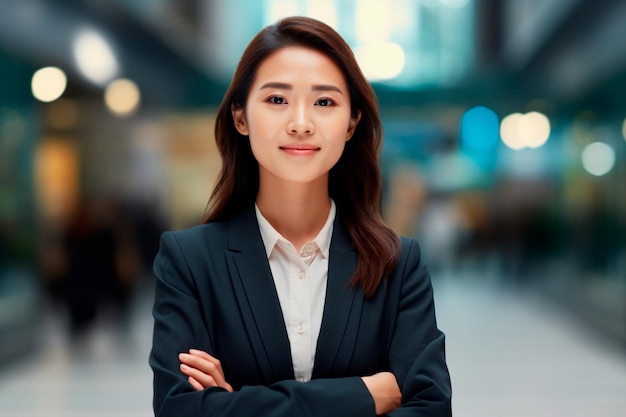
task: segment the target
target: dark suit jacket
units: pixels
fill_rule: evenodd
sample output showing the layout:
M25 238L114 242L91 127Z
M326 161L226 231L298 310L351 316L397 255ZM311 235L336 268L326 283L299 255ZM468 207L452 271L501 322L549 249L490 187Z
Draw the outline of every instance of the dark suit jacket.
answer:
M389 415L396 416L451 416L451 390L444 350L444 335L437 328L429 273L420 258L420 250L413 239L402 238L401 256L394 273L372 298L365 298L361 290L348 284L356 265L357 258L338 215L335 221L330 249L327 293L311 381L306 383L295 382L289 342L273 280L254 211L252 206L228 221L205 224L181 231L163 233L154 268L157 278L155 303L153 313L155 322L150 364L154 372L154 411L156 416L231 416L238 417L289 416L358 417L375 415L374 402L360 377L385 370L394 372L402 392L402 406ZM227 380L236 392L230 393L216 386L196 393L179 369L178 354L190 348L205 350L220 360Z

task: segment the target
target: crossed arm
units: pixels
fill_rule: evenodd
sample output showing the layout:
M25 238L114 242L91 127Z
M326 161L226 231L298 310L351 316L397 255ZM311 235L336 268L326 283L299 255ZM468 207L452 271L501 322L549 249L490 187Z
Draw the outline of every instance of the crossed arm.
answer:
M188 377L188 381L196 391L201 391L209 387L220 387L229 392L234 392L231 386L226 380L220 361L216 358L201 350L194 349L190 349L188 353L179 353L180 371ZM395 377L391 372L380 372L373 375L361 377L365 385L372 396L375 403L377 415L384 415L394 410L400 406L401 402L401 393Z
M334 416L387 414L394 417L417 416L450 416L450 382L445 362L444 335L436 329L429 277L414 246L408 249L407 261L401 264L402 286L394 325L394 335L390 339L387 372L376 373L372 375L318 378L305 383L282 379L267 386L262 385L261 380L249 385L235 382L238 377L225 375L219 360L198 349L180 354L181 346L199 346L212 354L213 341L208 337L205 321L197 319L201 316L201 305L196 293L211 294L206 288L197 289L182 251L170 235L163 243L160 253L155 262L157 285L154 313L155 321L154 341L149 363L154 371L154 415L164 416L183 415L299 415L321 415ZM229 295L227 289L210 288L216 294ZM246 363L255 364L248 356ZM364 361L364 357L354 359ZM241 353L248 353L244 348Z

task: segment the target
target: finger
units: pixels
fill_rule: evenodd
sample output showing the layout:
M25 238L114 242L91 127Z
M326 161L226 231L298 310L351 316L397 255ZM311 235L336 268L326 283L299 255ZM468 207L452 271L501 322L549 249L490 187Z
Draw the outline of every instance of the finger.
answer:
M200 359L211 363L217 366L221 369L221 363L218 359L203 351L195 349L190 349L188 353L182 352L184 353L179 354L179 358L181 357L185 358L189 361L193 361L196 359Z
M221 371L221 365L217 359L213 358L209 359L203 356L187 353L179 353L179 361L187 364L194 367L204 370L211 370L216 369Z
M218 359L204 351L197 349L189 349L189 354L203 358L219 366L220 370L221 368L221 363Z
M210 375L204 373L196 368L190 367L184 364L181 364L180 369L182 373L190 378L192 378L197 382L204 388L218 386L216 380Z
M211 386L218 386L223 388L230 392L234 391L231 385L224 380L223 375L220 374L221 379L217 380L216 378L209 374L203 372L198 369L183 363L180 366L181 372L186 375L200 383L200 385L204 388Z
M215 365L216 369L219 371L219 375L217 379L223 381L223 384L220 383L221 387L226 385L230 388L230 385L226 383L224 373L222 368L221 361L213 356L204 351L197 349L190 349L189 352L192 356L195 356L203 358ZM217 375L212 375L215 377Z
M188 376L188 381L196 391L202 391L205 387L199 382L194 378L190 376L189 378Z
M220 361L204 352L204 355L183 353L179 355L179 360L183 363L193 368L195 368L213 377L219 386L225 387L227 385ZM211 359L207 359L205 355L209 356Z
M180 362L197 369L203 372L211 375L218 378L223 377L223 373L219 361L217 362L206 359L202 357L185 353L180 353L179 358Z

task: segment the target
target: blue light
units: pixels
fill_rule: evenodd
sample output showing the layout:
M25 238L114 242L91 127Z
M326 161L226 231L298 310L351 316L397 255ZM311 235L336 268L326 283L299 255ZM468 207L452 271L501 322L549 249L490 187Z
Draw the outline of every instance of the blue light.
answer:
M485 151L496 147L499 142L499 119L495 112L488 108L483 106L477 106L465 112L461 121L461 142L464 148L468 148L475 151Z

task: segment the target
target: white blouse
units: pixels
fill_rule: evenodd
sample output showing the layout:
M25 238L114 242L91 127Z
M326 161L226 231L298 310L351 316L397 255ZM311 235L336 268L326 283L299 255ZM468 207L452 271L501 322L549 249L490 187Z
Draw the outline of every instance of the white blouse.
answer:
M329 251L336 211L335 203L331 199L331 207L326 222L314 240L303 245L300 252L288 241L265 219L255 203L256 214L281 307L290 343L295 379L303 383L311 379L317 342L320 330L325 300L327 281Z

